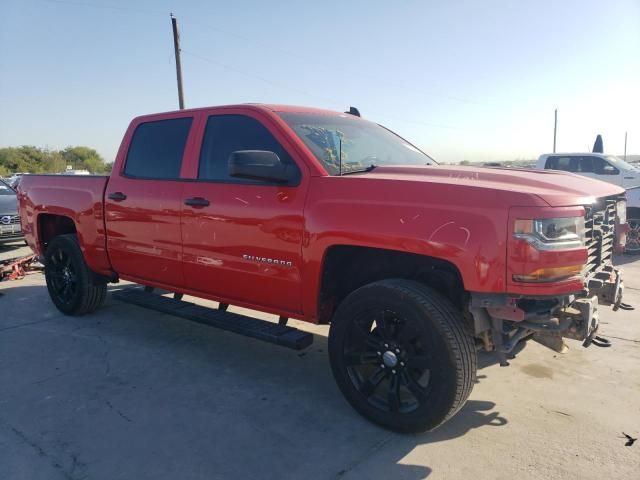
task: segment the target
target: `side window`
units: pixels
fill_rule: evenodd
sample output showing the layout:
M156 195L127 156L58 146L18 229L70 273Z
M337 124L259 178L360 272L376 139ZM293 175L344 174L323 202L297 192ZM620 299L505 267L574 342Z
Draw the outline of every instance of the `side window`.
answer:
M596 158L588 156L586 157L581 157L579 161L579 171L582 173L593 173L594 171L594 160L598 160Z
M560 170L571 172L579 172L578 157L564 157L554 156L548 158L545 165L545 169L549 169Z
M126 160L124 172L125 176L152 179L174 179L179 178L183 155L188 135L192 122L192 117L180 118L142 123L136 129L130 144Z
M545 164L545 169L552 169L557 170L558 168L558 157L548 157Z
M209 117L204 134L200 157L198 179L223 181L234 183L265 184L258 180L229 177L228 163L231 153L241 150L264 150L276 153L283 164L295 165L295 163L283 147L261 123L253 118L242 115L215 115Z
M599 157L593 157L594 165L594 170L596 174L603 175L619 175L619 170L615 167L605 160Z

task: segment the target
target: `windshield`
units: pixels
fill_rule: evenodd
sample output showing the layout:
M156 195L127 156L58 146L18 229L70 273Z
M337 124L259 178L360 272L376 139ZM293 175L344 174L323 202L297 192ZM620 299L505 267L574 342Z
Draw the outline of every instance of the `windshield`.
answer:
M0 179L0 196L7 195L15 195L15 191L2 181Z
M349 114L340 114L332 115L300 113L280 112L280 116L295 132L323 165L330 175L340 175L340 157L342 161L342 173L361 171L373 166L390 165L433 165L435 161L418 149L391 131L375 123L367 121Z
M632 165L616 156L612 155L607 155L606 157L612 164L621 169L626 170L639 170L638 166Z

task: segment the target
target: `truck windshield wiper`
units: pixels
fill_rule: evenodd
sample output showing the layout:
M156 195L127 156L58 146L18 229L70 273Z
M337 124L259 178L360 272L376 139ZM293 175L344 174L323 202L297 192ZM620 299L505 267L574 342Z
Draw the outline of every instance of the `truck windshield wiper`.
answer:
M378 166L373 164L363 169L349 171L347 172L342 172L342 176L359 173L364 173L369 172L375 169Z

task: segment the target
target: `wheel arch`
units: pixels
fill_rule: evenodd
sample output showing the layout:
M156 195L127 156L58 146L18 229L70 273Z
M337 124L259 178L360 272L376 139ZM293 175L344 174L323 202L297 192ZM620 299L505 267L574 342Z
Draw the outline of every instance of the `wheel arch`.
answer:
M350 293L360 287L373 282L390 278L399 278L417 281L428 286L441 293L459 308L464 304L465 292L463 278L459 269L452 262L439 258L397 250L342 244L336 244L327 248L324 253L320 270L317 313L318 323L329 323L338 305Z
M77 234L77 227L74 221L71 217L65 215L45 213L40 213L37 218L37 237L40 250L43 254L45 253L48 245L52 239L60 235L69 234Z

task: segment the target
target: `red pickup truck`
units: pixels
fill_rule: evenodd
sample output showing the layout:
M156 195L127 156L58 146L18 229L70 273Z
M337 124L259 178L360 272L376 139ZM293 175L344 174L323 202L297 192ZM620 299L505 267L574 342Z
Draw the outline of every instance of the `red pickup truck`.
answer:
M380 125L360 118L355 108L348 113L285 106L241 105L185 110L134 118L125 134L110 177L25 176L19 187L20 215L27 242L44 261L48 291L57 308L69 315L89 313L103 304L107 283L125 279L147 286L218 301L222 310L228 303L291 318L330 325L328 347L335 381L353 407L368 419L396 431L423 431L438 426L462 408L475 382L478 350L495 351L503 365L518 343L529 336L560 352L565 337L596 343L599 305L620 306L623 290L622 275L611 263L619 212L626 211L623 188L563 172L440 166L416 147Z

